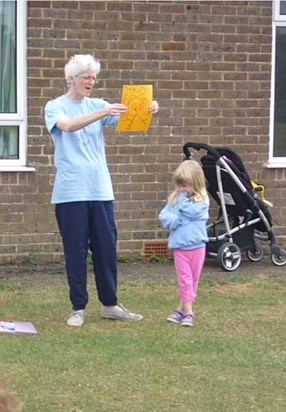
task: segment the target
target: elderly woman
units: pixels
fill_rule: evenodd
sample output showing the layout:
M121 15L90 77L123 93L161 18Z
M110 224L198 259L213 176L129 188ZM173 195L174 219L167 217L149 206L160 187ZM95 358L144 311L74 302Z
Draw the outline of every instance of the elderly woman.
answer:
M68 86L67 93L47 103L45 110L45 118L47 127L52 137L55 147L55 163L57 170L52 196L52 204L55 204L55 213L63 243L68 281L73 312L66 322L68 326L81 327L85 319L85 309L88 303L87 280L87 260L88 250L91 249L98 297L103 306L102 316L106 318L126 320L141 320L143 316L129 311L117 301L117 230L114 215L114 209L113 205L114 197L111 179L106 160L104 136L104 126L117 127L119 116L127 112L127 106L119 103L111 104L102 99L90 97L93 88L97 81L97 77L100 71L100 63L92 55L74 55L65 66L65 76ZM149 109L153 114L158 111L158 102L153 102Z

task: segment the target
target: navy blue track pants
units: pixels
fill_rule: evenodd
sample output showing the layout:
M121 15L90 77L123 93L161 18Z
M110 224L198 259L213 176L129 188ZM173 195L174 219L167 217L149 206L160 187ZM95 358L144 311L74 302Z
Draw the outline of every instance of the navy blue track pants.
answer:
M88 250L90 249L92 256L96 284L99 301L105 306L112 306L117 304L117 230L114 215L113 201L81 201L56 204L55 209L56 217L63 242L64 251L67 275L70 292L70 299L74 310L80 310L85 308L88 302L87 279L87 262Z

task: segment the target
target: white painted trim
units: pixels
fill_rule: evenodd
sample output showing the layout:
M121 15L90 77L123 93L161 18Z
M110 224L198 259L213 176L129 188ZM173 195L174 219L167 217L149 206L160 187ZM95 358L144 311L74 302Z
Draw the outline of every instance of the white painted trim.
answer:
M276 49L276 27L286 27L286 15L279 15L280 5L280 0L273 0L274 14L273 12L274 20L273 18L272 37L272 50L271 65L272 69L271 76L271 90L270 111L269 134L269 158L266 167L271 168L286 168L286 157L274 157L273 154L274 132L274 124L275 102L275 71Z
M270 112L269 133L269 161L270 163L273 158L273 151L274 131L274 111L275 103L274 105L275 99L275 60L276 38L276 28L275 24L273 24L272 31L272 46L271 67L271 87L270 108Z
M286 15L280 15L280 1L282 0L273 0L274 13L274 17L275 21L280 21L278 22L285 21L286 21Z
M0 165L0 172L34 172L37 170L33 167L19 166L4 166Z
M19 159L0 159L0 171L2 167L6 168L9 164L12 168L19 167L26 167L27 159L27 0L17 0L17 79L17 113L0 113L0 126L7 126L12 125L19 126Z
M22 119L20 126L19 153L19 162L22 166L26 165L27 159L27 4L26 0L18 0L17 3L17 95L19 106L19 114Z

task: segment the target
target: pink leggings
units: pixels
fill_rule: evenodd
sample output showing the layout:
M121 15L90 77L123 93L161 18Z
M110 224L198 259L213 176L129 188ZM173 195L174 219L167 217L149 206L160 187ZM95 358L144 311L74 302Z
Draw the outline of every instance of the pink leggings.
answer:
M198 286L202 271L205 259L206 248L204 247L193 250L186 250L174 249L174 259L177 276L178 280L179 290L180 299L183 304L194 303L197 297Z

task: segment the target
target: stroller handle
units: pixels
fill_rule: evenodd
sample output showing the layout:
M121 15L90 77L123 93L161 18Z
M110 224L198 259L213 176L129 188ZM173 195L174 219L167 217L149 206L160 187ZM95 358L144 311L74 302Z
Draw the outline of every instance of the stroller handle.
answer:
M185 153L187 159L189 159L191 155L191 153L189 149L192 148L198 151L201 149L205 150L212 154L217 160L221 158L221 155L216 149L209 145L204 143L199 143L189 142L185 144L184 143L183 149L184 155Z

